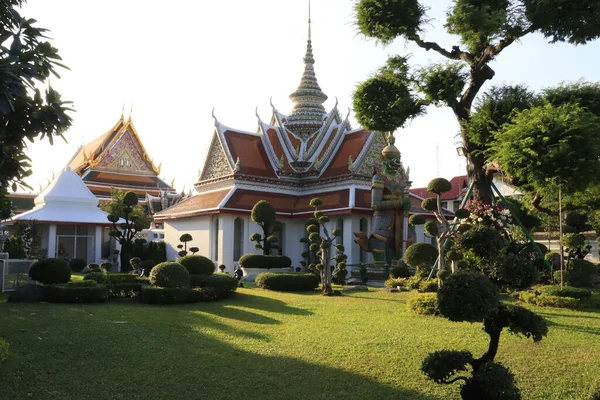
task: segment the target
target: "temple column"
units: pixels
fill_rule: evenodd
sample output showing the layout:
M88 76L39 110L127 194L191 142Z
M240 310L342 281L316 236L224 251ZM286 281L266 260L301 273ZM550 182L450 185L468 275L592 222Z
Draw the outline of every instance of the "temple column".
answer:
M100 264L101 262L102 239L102 226L98 225L96 226L95 227L95 236L94 257L94 262Z
M57 237L56 233L57 229L57 225L55 224L50 224L48 230L48 240L47 257L50 258L54 258L57 256L56 251L57 241Z

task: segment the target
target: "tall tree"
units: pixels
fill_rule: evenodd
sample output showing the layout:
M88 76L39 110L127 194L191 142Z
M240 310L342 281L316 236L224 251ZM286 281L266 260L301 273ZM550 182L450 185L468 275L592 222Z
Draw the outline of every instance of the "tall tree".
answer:
M0 5L0 211L5 217L10 211L10 202L7 198L8 189L16 190L18 186L30 188L23 180L31 175L30 158L25 154L26 140L31 141L47 138L51 144L55 136L62 137L63 132L71 126L71 118L68 114L70 102L61 101L61 95L47 83L51 74L59 78L55 68L65 66L61 64L57 49L48 42L45 34L47 30L35 26L36 20L22 17L15 8L21 6L23 0L1 0Z
M424 105L444 105L451 108L459 123L462 141L469 163L468 173L474 184L474 198L487 203L492 200L491 183L493 170L486 167L486 158L481 149L468 135L474 101L485 82L494 78L495 72L489 65L503 50L522 37L535 32L542 33L551 43L564 42L575 44L585 44L600 36L600 0L453 0L444 25L447 31L459 37L459 43L450 49L445 48L436 42L423 40L424 26L430 22L426 14L426 8L417 0L359 0L355 5L357 27L362 34L375 39L386 46L400 36L427 51L433 50L446 59L446 63L434 64L411 73L406 57L392 56L379 72L358 86L354 96L354 104L358 121L368 129L389 132L403 126L406 121L423 112Z

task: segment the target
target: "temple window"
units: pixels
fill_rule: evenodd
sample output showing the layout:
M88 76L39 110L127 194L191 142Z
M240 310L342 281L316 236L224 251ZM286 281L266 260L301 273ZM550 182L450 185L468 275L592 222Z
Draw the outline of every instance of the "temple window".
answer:
M341 235L336 238L336 244L343 244L343 236L344 226L344 222L343 218L339 218L336 222L336 229L338 229L341 231Z
M366 218L361 218L359 222L359 230L362 232L369 232L368 227L368 223ZM361 249L360 252L360 257L359 259L360 263L367 263L368 261L368 253L365 251Z
M234 227L233 260L236 263L240 258L242 256L244 244L244 221L239 217L234 220Z

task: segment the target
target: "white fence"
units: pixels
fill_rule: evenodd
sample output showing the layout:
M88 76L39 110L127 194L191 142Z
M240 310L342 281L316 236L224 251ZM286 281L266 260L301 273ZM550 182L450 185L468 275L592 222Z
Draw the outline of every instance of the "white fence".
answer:
M37 260L2 259L0 260L0 287L2 292L14 291L17 287L25 284L29 282L29 269Z

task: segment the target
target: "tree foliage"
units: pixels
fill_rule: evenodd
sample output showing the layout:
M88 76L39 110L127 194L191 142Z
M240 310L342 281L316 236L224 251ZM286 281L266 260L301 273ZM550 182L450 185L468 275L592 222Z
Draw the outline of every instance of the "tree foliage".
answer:
M0 3L0 90L0 210L5 216L10 207L10 201L6 198L9 188L17 191L17 186L28 187L23 180L31 175L30 158L25 154L26 140L30 142L46 138L52 144L54 137L60 137L70 127L72 119L66 112L73 111L69 107L71 103L61 100L61 95L48 84L51 74L60 79L56 69L65 66L61 64L58 50L51 45L46 35L47 30L36 26L36 20L21 16L16 9L22 2L18 0L7 0Z
M254 206L251 213L251 219L259 225L263 229L263 234L255 233L250 236L250 240L255 242L255 249L262 250L264 255L269 255L273 249L279 249L278 238L273 234L280 231L282 226L280 222L276 220L276 210L267 200L259 200Z
M355 22L360 33L385 45L392 43L398 37L413 43L425 51L434 51L446 60L411 72L406 59L395 54L379 72L357 87L354 97L354 106L358 121L368 129L386 132L402 127L407 121L422 113L425 105L447 105L452 109L459 123L463 147L469 160L469 176L475 182L474 199L489 203L492 199L491 184L492 171L485 168L485 136L501 126L485 126L489 119L475 122L476 127L470 128L474 101L484 84L496 75L489 63L514 42L531 33L542 33L551 43L560 42L583 44L600 37L600 0L587 1L579 0L454 0L448 10L444 26L448 32L459 37L458 43L448 49L433 41L425 41L423 33L425 26L430 23L425 7L417 0L358 0L355 6ZM523 109L522 105L498 104L506 117L514 108ZM531 99L526 90L516 93L524 96L519 100L526 102ZM388 69L400 59L402 68ZM496 112L493 107L485 112Z

